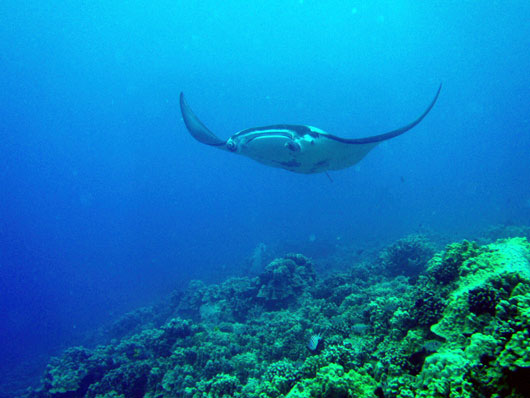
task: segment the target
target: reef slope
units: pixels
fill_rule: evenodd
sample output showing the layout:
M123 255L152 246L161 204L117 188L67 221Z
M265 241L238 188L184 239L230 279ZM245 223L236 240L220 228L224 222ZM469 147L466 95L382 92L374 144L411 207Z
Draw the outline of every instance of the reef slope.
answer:
M176 292L167 308L147 309L128 315L117 324L126 326L108 343L94 348L74 347L50 362L43 377L42 388L27 395L34 398L67 397L182 397L187 398L246 397L250 398L361 397L421 398L426 397L530 397L530 245L525 238L505 239L483 246L467 241L451 244L433 256L429 244L414 236L387 249L379 262L352 264L349 271L319 279L315 274L311 260L298 253L271 261L258 277L230 279L221 284L208 286L194 281L185 292ZM306 344L314 333L324 336L315 350L310 350ZM163 317L149 311L162 311Z

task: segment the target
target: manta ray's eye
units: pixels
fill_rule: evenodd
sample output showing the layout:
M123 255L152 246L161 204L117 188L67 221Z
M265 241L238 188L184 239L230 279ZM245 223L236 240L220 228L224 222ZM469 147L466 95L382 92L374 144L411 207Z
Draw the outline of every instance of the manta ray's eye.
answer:
M233 151L232 152L236 150L236 145L233 140L232 141L231 139L227 141L226 146L229 151Z

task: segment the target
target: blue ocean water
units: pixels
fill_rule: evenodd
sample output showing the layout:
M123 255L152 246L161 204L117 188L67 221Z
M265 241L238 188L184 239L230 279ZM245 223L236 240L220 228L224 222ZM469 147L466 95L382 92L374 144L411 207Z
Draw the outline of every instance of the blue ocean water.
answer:
M211 282L226 276L261 243L320 241L386 241L423 229L461 236L492 224L530 224L530 23L530 4L526 1L284 1L151 1L107 2L80 0L57 2L3 0L0 4L0 303L0 372L5 373L30 362L46 362L48 356L75 342L86 332L130 309L153 302L196 277ZM417 128L376 148L358 166L332 173L333 183L324 174L300 175L262 165L197 143L185 130L177 99L182 90L198 116L223 139L244 128L277 123L310 124L336 135L355 138L386 132L413 121L428 105L441 81L444 85L437 105Z

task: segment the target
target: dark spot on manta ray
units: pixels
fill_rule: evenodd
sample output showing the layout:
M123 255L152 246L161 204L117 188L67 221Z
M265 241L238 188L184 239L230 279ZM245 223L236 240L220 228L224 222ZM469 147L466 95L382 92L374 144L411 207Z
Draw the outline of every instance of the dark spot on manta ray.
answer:
M415 127L424 119L434 106L439 96L441 89L441 84L434 97L421 115L411 122L396 129L380 134L357 138L345 138L330 134L316 127L305 125L278 124L261 127L255 127L239 131L226 140L222 140L209 130L193 112L186 102L181 92L180 99L180 106L184 123L193 138L202 143L225 151L245 156L269 166L284 168L290 171L304 174L326 172L332 170L338 170L353 166L360 161L381 142L397 137Z
M301 150L301 148L299 144L298 144L294 141L289 141L285 144L288 149L294 152L297 152Z
M278 164L279 164L286 167L291 168L298 168L301 164L301 163L293 159L286 162L278 162Z
M325 159L315 163L311 169L311 172L314 173L318 171L320 169L325 168L329 165L330 161L330 159Z

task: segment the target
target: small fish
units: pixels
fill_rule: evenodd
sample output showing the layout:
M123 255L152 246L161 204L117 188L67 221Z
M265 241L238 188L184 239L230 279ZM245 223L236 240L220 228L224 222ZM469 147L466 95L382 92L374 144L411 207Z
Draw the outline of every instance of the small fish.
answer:
M319 344L323 338L321 334L313 334L310 338L308 343L307 346L309 350L314 351L317 349Z

